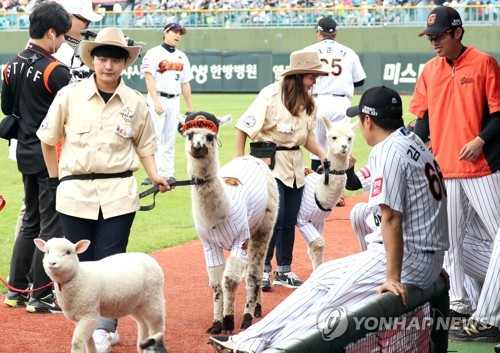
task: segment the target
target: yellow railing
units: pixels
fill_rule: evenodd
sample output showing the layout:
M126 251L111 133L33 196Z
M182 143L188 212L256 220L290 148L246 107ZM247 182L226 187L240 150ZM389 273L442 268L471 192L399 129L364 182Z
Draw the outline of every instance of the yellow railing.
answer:
M340 26L345 27L370 26L406 26L421 25L425 23L427 16L433 6L358 7L348 8L338 6L329 8L288 8L256 9L208 10L184 10L150 11L143 10L116 12L105 12L103 20L97 23L92 23L92 28L98 28L110 26L117 26L123 28L162 28L166 23L173 22L183 23L186 27L203 28L237 28L260 27L313 27L321 17L330 16L336 19ZM493 5L481 5L459 6L455 7L459 12L466 25L500 25L500 5ZM25 13L0 13L0 30L15 30L29 28L29 15Z

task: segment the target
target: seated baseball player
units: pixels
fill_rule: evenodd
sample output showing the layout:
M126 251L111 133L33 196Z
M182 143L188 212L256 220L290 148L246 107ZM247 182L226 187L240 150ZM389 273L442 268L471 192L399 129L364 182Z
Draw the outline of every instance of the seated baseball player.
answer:
M360 104L347 110L347 115L351 117L358 116L361 133L368 144L373 147L369 157L371 176L371 186L368 204L372 209L374 223L378 225L372 233L366 236L367 248L364 252L326 262L315 270L308 280L259 322L235 336L213 336L208 341L220 352L261 352L293 337L297 337L309 330L326 326L327 315L333 308L353 305L363 300L388 291L400 297L405 306L408 302L408 292L405 285L409 284L422 288L430 286L438 277L442 268L444 252L448 247L448 235L445 191L442 182L439 167L432 155L419 138L404 127L401 98L397 92L386 86L369 88L361 97ZM411 213L414 217L403 217ZM424 224L421 219L429 219Z

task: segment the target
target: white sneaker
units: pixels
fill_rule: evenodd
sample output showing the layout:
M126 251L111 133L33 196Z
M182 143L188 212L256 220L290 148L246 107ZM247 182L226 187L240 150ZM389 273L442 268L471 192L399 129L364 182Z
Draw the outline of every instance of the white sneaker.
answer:
M118 331L112 332L108 332L102 329L98 329L94 331L93 336L97 352L98 353L111 353L111 346L117 344L119 340L119 336Z

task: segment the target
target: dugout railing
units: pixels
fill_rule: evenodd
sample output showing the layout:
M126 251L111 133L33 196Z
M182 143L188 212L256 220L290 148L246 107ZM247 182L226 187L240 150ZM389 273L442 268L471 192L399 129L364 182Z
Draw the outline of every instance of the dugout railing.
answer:
M391 293L385 293L372 299L361 302L356 305L345 310L345 314L338 318L335 327L346 327L345 332L341 335L331 340L325 340L324 331L318 328L310 330L299 337L291 338L265 351L265 353L319 353L368 352L425 352L438 353L447 352L448 344L447 318L449 309L449 285L441 275L431 287L422 289L412 286L408 286L410 302L407 308L403 306L400 298ZM403 343L390 343L389 345L381 343L378 339L384 339L384 330L380 330L378 325L359 325L359 318L377 318L386 323L391 322L396 323L395 328ZM418 321L416 329L428 330L427 334L418 347L412 348L411 340L415 338L413 334L408 333L409 337L404 337L408 328L403 324L401 319L406 313L410 313L405 322L411 325L411 315L415 315L418 311L420 316L430 316ZM390 344L399 345L391 348ZM386 331L391 330L388 326ZM426 323L430 323L427 328Z

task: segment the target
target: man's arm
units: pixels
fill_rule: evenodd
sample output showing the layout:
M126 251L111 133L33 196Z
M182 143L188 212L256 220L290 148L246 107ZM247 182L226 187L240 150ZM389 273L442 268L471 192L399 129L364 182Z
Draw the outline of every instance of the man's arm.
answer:
M154 107L156 114L161 115L164 113L164 109L159 100L155 82L152 74L148 72L145 72L144 75L147 88L148 92L151 97L153 101Z
M426 111L422 118L417 119L415 123L414 132L423 141L427 141L429 137L430 128L429 127L429 122L428 111Z
M244 155L246 142L247 137L248 137L246 133L239 129L236 129L236 136L235 140L236 144L235 148L236 150L236 157L239 157Z
M56 146L52 146L47 144L42 141L41 142L41 146L44 159L47 169L50 178L53 178L58 177L58 164L57 151Z
M386 251L387 262L386 267L386 282L378 288L377 293L380 294L389 291L400 297L405 307L408 303L408 290L401 282L401 277L402 263L404 251L404 243L402 229L403 214L390 208L388 205L381 204L382 221L381 228L384 246Z
M182 94L184 98L186 105L186 111L189 112L193 112L192 104L192 100L191 87L189 82L184 82L186 83L182 83L181 88Z

